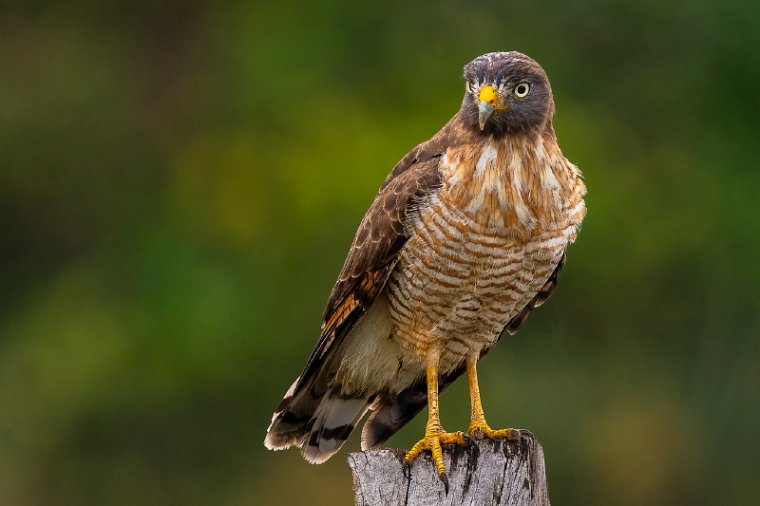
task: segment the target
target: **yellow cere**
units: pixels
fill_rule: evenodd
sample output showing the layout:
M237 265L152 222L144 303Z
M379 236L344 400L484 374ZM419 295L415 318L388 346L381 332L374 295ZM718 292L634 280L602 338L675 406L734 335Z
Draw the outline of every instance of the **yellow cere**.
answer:
M488 85L481 87L479 92L478 101L481 102L485 101L488 105L496 109L507 109L506 105L499 104L498 99L498 94L496 90L493 86Z
M479 94L479 102L486 101L489 105L494 106L496 105L497 95L496 91L491 85L486 85L481 88Z

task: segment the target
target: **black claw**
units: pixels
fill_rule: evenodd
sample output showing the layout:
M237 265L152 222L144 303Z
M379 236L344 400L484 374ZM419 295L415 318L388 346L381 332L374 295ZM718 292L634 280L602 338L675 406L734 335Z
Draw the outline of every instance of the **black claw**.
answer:
M445 490L446 495L448 495L449 491L449 483L448 476L444 473L440 474L439 475L439 479L443 482Z
M412 464L410 464L405 458L403 464L402 468L402 472L405 478L409 480L411 479L411 470Z
M468 432L464 432L463 435L464 438L470 446L476 443L476 439Z
M534 439L534 436L532 432L526 429L517 429L518 435L524 438Z

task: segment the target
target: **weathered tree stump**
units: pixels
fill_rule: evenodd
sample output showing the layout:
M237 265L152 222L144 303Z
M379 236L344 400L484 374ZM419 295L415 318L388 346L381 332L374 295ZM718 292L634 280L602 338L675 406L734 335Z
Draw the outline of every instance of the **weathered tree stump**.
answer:
M435 471L429 453L422 454L410 469L403 467L405 451L389 449L352 453L348 455L348 462L353 474L353 486L357 506L485 505L528 506L545 506L550 505L546 480L543 450L540 444L530 435L525 435L516 441L492 440L475 441L469 446L444 445L443 449L449 484L448 493Z

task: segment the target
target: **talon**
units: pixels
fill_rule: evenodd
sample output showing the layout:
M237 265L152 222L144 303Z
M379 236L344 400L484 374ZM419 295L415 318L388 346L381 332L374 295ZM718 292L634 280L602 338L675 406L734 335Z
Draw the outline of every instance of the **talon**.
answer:
M411 478L411 463L405 458L402 465L402 473L404 477L408 480L412 479Z
M441 474L439 474L439 479L443 482L445 490L446 496L449 492L449 480L445 472Z
M432 459L439 477L446 476L446 470L443 458L443 454L441 445L446 444L454 444L464 446L468 444L467 437L462 431L449 433L441 431L439 432L429 432L408 451L405 457L405 463L411 467L416 459L425 451L430 451ZM448 479L441 478L447 486Z
M495 430L490 428L485 421L473 421L468 428L468 433L474 438L479 440L486 439L499 439L516 440L520 438L521 434L520 430L511 428Z
M423 451L430 451L433 463L439 477L443 481L447 494L449 487L441 444L455 444L463 446L467 444L466 435L462 432L445 432L441 426L440 420L438 398L438 353L431 353L426 368L426 378L428 394L428 420L423 438L414 445L407 453L405 457L405 463L411 466Z
M518 440L521 434L519 430L513 429L507 429L493 430L486 422L482 406L480 392L478 384L476 364L479 356L474 355L467 358L467 371L469 384L471 405L471 421L467 431L473 438L478 440L487 439L497 439Z

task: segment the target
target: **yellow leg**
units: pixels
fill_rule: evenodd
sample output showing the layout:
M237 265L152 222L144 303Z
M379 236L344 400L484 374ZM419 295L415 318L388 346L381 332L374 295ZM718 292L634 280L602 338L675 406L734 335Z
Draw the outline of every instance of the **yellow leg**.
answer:
M446 483L445 472L446 471L443 459L441 444L458 444L463 445L467 444L464 434L460 432L446 433L440 422L438 395L438 356L433 356L428 361L426 368L426 374L428 397L428 418L424 437L413 446L406 455L405 459L407 464L411 465L420 454L426 450L431 451L433 461L440 478Z
M474 439L493 439L500 438L515 439L520 436L520 432L515 429L507 429L493 430L486 422L481 402L476 366L478 355L469 356L466 363L469 385L469 389L471 405L471 421L467 431Z

